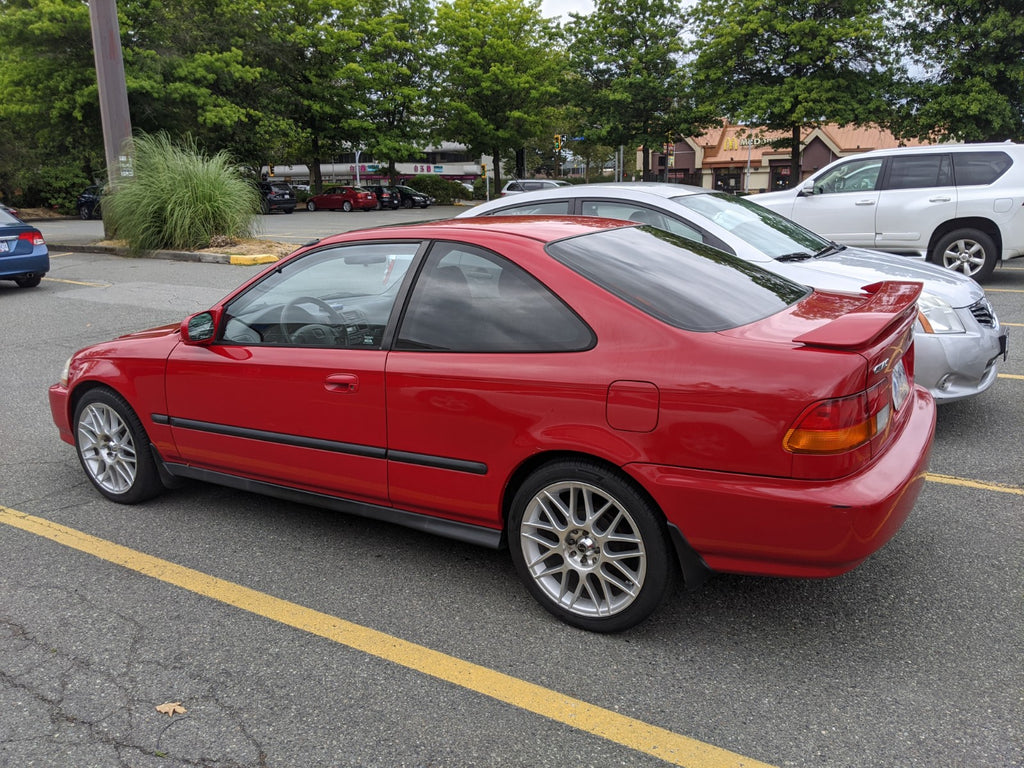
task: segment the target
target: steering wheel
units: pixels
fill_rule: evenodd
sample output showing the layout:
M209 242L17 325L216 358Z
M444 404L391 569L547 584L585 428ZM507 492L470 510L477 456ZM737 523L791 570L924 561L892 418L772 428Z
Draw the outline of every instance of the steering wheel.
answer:
M334 328L344 326L344 320L331 306L322 300L311 296L298 296L287 303L282 309L279 321L282 335L292 343L314 345L335 345L338 341L338 335ZM299 311L309 319L316 320L313 314L300 306L304 304L312 304L324 313L327 317L329 324L314 322L301 326L293 333L289 332L289 315Z

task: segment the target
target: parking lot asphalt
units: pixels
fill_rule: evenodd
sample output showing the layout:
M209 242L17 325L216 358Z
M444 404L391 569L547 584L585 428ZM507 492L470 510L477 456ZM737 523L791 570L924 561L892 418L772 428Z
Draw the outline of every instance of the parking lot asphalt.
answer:
M298 209L292 214L275 213L257 217L255 238L276 242L290 243L297 246L315 239L354 229L453 217L465 209L465 205L440 205L422 209L407 209L345 212L319 211L313 213ZM39 219L31 223L41 231L51 251L71 250L129 256L127 248L109 244L105 239L103 221L97 220L67 219ZM233 252L229 246L219 251L181 251L161 250L140 254L141 257L185 261L229 264L247 266L275 261L276 257L250 252L243 253Z

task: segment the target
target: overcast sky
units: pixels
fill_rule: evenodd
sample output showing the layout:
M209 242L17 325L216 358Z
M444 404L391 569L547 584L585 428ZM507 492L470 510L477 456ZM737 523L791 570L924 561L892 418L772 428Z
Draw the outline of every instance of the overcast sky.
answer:
M592 0L542 0L541 7L543 16L549 18L561 16L567 22L569 12L574 12L585 14L592 12L594 7Z

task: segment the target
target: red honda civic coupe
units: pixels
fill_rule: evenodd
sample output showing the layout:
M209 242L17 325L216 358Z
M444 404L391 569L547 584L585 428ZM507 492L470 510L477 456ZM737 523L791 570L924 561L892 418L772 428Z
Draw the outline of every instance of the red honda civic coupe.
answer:
M49 396L54 421L99 493L118 503L143 502L180 478L193 478L372 517L485 546L505 547L529 590L544 608L570 624L594 631L622 631L651 615L679 575L694 585L714 571L796 577L830 577L855 567L889 540L907 518L922 486L936 420L933 399L914 383L913 327L920 285L890 281L866 286L859 295L817 292L707 246L652 228L612 220L516 217L438 222L344 233L309 245L263 271L213 307L172 325L126 336L76 352Z

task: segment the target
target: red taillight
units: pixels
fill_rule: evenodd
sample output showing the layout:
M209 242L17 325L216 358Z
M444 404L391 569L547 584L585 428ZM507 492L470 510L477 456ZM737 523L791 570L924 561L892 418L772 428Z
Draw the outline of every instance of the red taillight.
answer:
M30 242L34 246L40 246L46 244L41 233L37 232L21 232L18 239Z
M857 449L887 431L890 422L891 408L889 397L890 387L888 381L882 381L865 392L850 396L818 402L807 408L784 438L784 447L792 453L805 454L831 455L843 453Z

